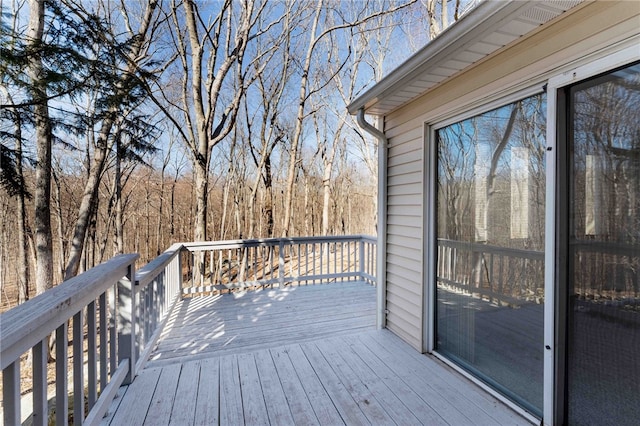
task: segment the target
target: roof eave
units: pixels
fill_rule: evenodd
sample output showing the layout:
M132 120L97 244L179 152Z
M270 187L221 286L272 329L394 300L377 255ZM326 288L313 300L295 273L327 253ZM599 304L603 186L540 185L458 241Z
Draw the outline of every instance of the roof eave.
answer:
M375 115L385 115L381 113L368 111L382 100L394 93L399 92L419 75L427 72L431 63L436 63L442 59L446 59L448 54L462 48L487 33L509 23L522 9L530 7L530 2L515 1L483 1L471 11L449 27L433 40L372 87L354 100L347 107L350 114L354 115L363 108L367 113ZM423 94L442 83L441 81L424 90ZM485 57L491 54L487 53Z

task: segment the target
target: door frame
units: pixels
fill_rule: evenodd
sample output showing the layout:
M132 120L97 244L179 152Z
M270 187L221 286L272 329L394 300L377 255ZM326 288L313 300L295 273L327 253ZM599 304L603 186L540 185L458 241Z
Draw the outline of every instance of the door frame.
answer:
M568 272L567 267L567 223L566 218L568 203L564 193L560 193L561 188L566 188L566 175L562 173L568 166L568 157L566 139L566 100L564 94L565 88L598 75L640 60L640 50L637 45L638 41L635 37L619 45L612 46L608 49L598 52L597 58L585 58L574 68L549 78L547 86L547 110L546 191L545 234L545 278L544 347L543 420L544 425L564 424L565 406L565 368L566 300Z

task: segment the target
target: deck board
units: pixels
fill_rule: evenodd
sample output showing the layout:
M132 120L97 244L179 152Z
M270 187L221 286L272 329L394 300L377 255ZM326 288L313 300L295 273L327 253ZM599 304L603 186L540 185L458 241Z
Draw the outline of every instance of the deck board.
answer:
M264 425L264 419L268 417L265 400L254 356L252 353L238 354L238 363L240 379L240 386L242 395L242 399L245 415L245 425Z
M403 425L407 424L450 425L531 425L528 421L435 358L420 354L387 330L375 330L375 288L361 283L351 283L263 292L238 296L184 300L173 311L169 328L165 329L151 360L130 386L125 387L102 424L153 425L163 424L228 425L338 425ZM297 314L304 318L299 324L296 320ZM189 328L189 320L198 325ZM208 328L217 324L217 330Z
M187 367L176 364L163 369L162 370L145 419L145 423L159 426L168 425L174 405L177 387L182 370Z
M218 424L219 420L220 365L219 358L213 358L200 361L200 370L199 381L197 387L197 394L194 426Z
M304 388L286 351L285 348L275 348L270 350L279 377L295 424L313 425L319 423Z
M197 403L197 393L199 388L200 372L200 361L192 361L183 364L180 374L179 380L171 413L169 425L174 426L190 425L194 423Z
M258 369L265 402L267 406L268 419L270 424L279 425L293 425L295 424L277 371L269 350L263 350L255 353L255 357L256 365Z
M380 425L391 425L396 423L378 400L371 388L364 383L356 373L338 353L332 345L328 345L326 341L308 343L307 345L314 345L323 355L326 359L330 360L331 366L338 377L340 377L342 382L358 406L369 420L371 424ZM397 424L414 424L418 421L415 417L402 419L396 416Z

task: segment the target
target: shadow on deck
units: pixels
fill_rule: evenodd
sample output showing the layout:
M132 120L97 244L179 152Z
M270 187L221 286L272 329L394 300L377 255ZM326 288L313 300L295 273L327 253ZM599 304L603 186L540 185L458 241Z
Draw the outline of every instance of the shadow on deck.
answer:
M291 287L182 300L176 305L149 361L131 385L122 388L103 424L121 425L260 424L317 424L327 425L346 424L511 425L531 424L497 400L434 358L420 354L387 330L375 330L375 287L362 283L339 283L311 286Z

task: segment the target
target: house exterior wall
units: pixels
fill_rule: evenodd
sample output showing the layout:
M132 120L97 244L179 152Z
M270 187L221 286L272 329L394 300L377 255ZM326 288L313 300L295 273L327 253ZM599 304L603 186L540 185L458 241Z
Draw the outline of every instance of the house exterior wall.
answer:
M386 326L415 348L420 350L422 342L422 301L423 296L422 255L423 214L422 210L423 188L423 135L421 129L405 129L401 127L388 148L387 182L386 273Z
M550 76L569 71L576 63L631 38L640 38L640 10L636 2L596 2L584 4L488 57L412 102L386 116L384 122L384 130L388 140L387 194L386 261L386 326L417 349L425 351L425 318L430 315L425 305L425 243L427 231L426 210L429 197L428 186L424 180L428 156L425 150L425 125L435 124L487 106L493 102L519 96L525 90L544 85Z

